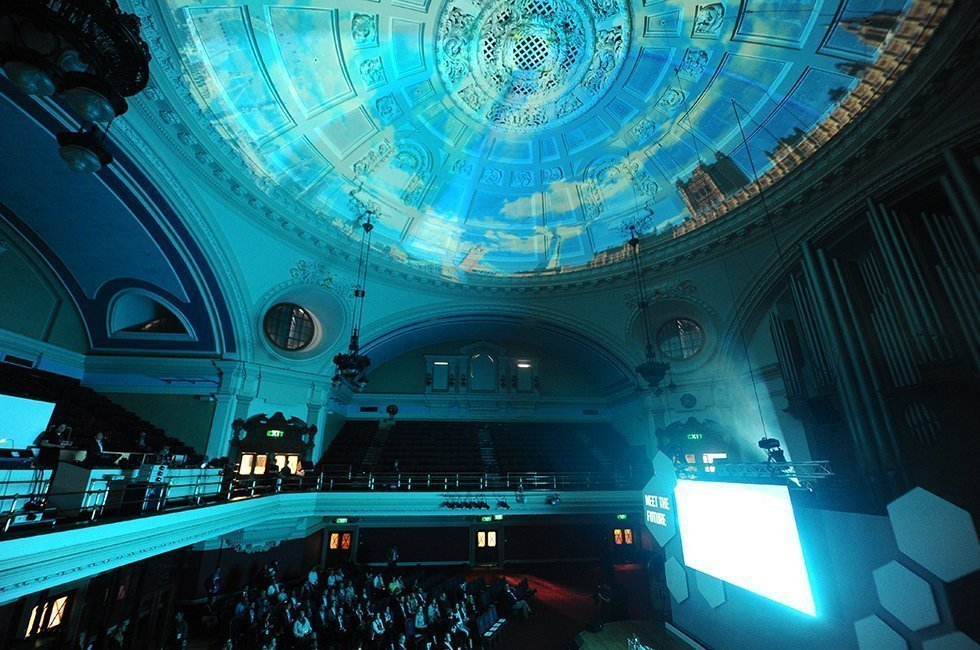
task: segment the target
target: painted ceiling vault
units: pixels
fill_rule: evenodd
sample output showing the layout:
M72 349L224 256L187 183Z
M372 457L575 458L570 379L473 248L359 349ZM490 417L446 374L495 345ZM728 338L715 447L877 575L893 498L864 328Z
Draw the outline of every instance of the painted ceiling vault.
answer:
M903 68L948 2L941 0L752 0L717 2L682 0L321 0L301 2L162 0L151 14L146 2L134 0L137 10L161 25L166 37L150 40L180 64L170 81L191 87L192 111L245 161L263 191L299 204L306 228L335 237L356 237L358 220L373 215L376 244L395 260L457 280L474 275L522 275L600 266L620 256L629 224L645 232L683 232L720 214L747 192L756 171L767 183L787 172L868 105L875 93Z

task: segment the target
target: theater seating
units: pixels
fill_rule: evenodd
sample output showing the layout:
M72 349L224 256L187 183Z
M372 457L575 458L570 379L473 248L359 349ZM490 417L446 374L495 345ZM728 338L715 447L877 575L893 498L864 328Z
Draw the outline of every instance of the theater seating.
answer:
M322 461L325 466L348 466L355 472L387 473L393 471L397 459L399 471L405 473L482 473L494 475L533 473L562 473L567 472L607 474L644 478L649 475L649 464L642 449L631 448L611 425L600 423L551 423L424 421L401 421L380 426L377 420L351 420L346 423L327 449Z
M107 450L121 452L135 450L139 432L146 432L148 445L157 450L169 445L173 454L193 454L194 450L177 439L167 436L163 430L144 420L90 388L84 387L76 380L42 371L9 364L0 364L0 393L56 403L51 422L55 424L64 423L72 427L71 439L74 446L82 446L100 430L105 434Z

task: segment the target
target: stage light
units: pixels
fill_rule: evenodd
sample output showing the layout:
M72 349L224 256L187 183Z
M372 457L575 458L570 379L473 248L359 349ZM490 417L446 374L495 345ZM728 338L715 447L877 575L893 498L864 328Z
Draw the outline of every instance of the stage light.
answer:
M503 509L510 509L510 507L508 503L504 500L500 500L497 504L497 507Z
M764 437L758 441L758 446L765 451L769 462L782 464L787 462L784 451L780 447L780 441L777 439L769 437Z

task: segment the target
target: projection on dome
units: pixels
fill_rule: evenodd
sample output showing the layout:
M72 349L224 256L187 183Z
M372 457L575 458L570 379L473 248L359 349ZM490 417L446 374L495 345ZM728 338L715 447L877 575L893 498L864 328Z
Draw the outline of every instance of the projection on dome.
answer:
M11 448L22 449L32 445L39 434L46 429L56 404L52 403L0 394L0 438L13 443ZM10 446L7 442L2 446Z
M815 617L815 605L788 488L783 486L680 480L675 488L675 500L684 561L687 566Z
M153 58L163 61L187 106L181 107L206 136L181 138L210 169L207 176L230 181L223 169L247 170L256 181L234 191L314 245L357 242L358 220L371 213L376 246L394 261L423 272L449 278L542 274L589 269L624 261L624 221L667 240L711 221L753 197L753 167L766 186L789 173L865 108L859 97L873 96L911 58L907 43L922 41L924 16L942 15L924 0L849 0L832 12L821 2L673 0L468 0L308 3L271 0L254 12L241 3L205 3L165 0L150 4L175 46L150 38ZM738 107L747 147L732 109Z

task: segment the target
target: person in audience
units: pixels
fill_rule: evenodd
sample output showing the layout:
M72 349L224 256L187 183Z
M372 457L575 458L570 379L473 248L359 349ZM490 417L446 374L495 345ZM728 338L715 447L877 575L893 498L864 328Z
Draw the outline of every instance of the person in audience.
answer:
M105 459L104 452L104 432L98 431L88 442L85 449L86 453L85 460L85 464L89 467L95 467L103 463Z
M147 435L145 431L140 431L137 441L135 445L135 451L138 453L147 454L152 452L152 448L147 441Z
M63 423L56 426L52 425L38 435L35 444L39 445L43 443L53 445L60 445L67 440L67 426Z
M314 638L312 625L308 618L304 609L300 608L293 623L292 630L294 640L297 647L304 648L312 647Z
M172 642L170 647L176 650L185 650L188 646L188 625L184 617L183 611L178 610L175 615L174 629Z
M520 617L526 622L533 613L530 606L525 599L521 598L515 591L511 585L507 583L504 588L504 594L503 599L505 606L509 608L511 612Z
M221 579L220 568L216 568L214 572L209 576L205 582L205 587L208 599L208 606L212 608L221 588Z

